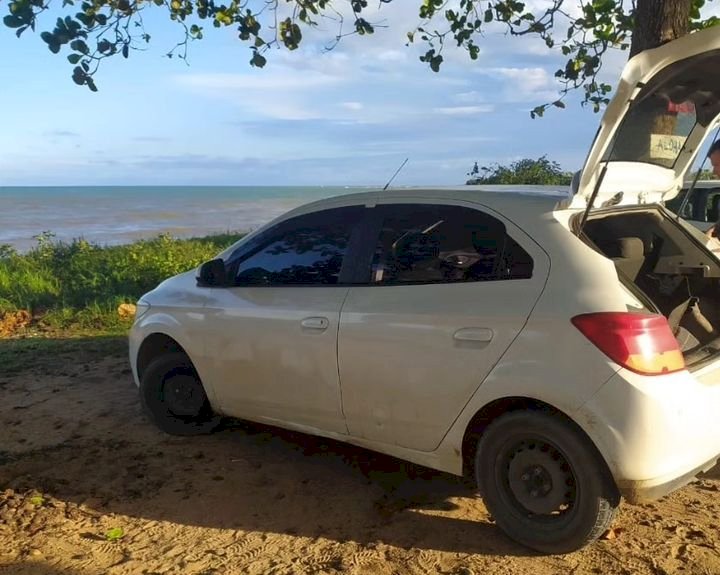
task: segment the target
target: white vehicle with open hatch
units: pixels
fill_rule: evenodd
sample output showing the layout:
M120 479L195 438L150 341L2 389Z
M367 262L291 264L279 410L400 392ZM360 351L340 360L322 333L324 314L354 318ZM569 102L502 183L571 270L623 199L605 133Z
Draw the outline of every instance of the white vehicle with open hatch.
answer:
M606 531L623 496L633 503L663 496L714 465L720 453L720 261L706 249L702 232L675 217L660 204L677 194L698 147L720 112L720 30L708 29L639 55L628 63L572 194L494 193L472 187L370 192L323 200L294 210L247 236L198 269L169 279L141 298L130 338L130 360L145 410L168 433L191 434L212 431L222 414L338 439L451 473L473 475L486 505L500 528L521 543L544 552L567 552L585 545Z

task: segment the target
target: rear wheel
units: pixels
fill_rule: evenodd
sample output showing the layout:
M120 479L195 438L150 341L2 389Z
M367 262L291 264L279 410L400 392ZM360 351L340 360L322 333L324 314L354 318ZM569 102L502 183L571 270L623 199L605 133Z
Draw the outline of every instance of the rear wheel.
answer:
M547 413L521 411L509 413L500 417L488 426L479 442L475 463L476 477L479 489L487 507L501 529L517 541L533 549L547 553L564 553L574 551L602 535L611 524L620 500L619 494L602 459L588 439L570 423Z
M213 413L201 381L188 357L180 352L160 356L153 360L143 373L140 384L141 402L146 413L155 424L164 432L175 435L197 435L211 432L219 423L220 417Z

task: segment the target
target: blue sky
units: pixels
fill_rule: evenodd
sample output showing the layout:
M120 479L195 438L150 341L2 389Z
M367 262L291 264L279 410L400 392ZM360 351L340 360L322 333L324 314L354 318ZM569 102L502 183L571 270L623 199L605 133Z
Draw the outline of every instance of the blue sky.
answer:
M369 37L347 37L330 53L322 49L335 30L329 25L308 35L298 52L272 51L263 70L252 69L248 63L250 52L231 29L206 28L206 38L190 45L189 64L162 57L180 38L180 30L153 7L144 19L152 40L148 50L105 62L97 77L98 93L74 85L65 52L53 56L38 36L28 32L19 40L12 31L0 26L0 107L3 116L0 143L0 185L378 185L387 180L406 157L410 160L395 182L409 185L462 183L475 160L483 165L545 154L570 171L580 168L601 116L570 101L566 111L551 111L545 118L531 121L528 110L555 97L557 86L552 75L564 59L535 40L509 38L498 32L490 32L482 39L480 59L472 63L465 52L449 50L441 73L432 73L418 58L420 47L406 47L406 32L417 24L416 10L420 0L395 0L369 19L388 24ZM616 79L627 55L617 52L606 61L605 77Z

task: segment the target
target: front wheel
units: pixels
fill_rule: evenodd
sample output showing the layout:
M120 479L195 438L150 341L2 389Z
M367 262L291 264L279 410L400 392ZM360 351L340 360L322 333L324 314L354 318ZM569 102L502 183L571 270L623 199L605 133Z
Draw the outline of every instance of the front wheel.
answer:
M181 353L172 353L155 358L144 371L140 383L140 395L143 408L152 421L164 432L175 435L197 435L211 432L220 423L220 417L213 413L201 381L188 357Z
M588 439L571 424L554 415L542 412L518 411L501 416L490 424L481 437L476 454L475 469L478 486L487 508L501 529L521 544L544 553L565 553L575 551L602 535L611 524L620 501L619 493L602 459Z

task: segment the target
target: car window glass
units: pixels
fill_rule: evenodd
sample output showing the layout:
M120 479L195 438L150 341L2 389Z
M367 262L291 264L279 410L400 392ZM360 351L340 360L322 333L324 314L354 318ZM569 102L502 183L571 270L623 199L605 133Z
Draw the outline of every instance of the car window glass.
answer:
M690 220L702 222L716 222L720 217L720 188L703 188L697 187L693 189L688 202L683 202L688 192L688 188L683 189L674 199L665 202L666 207L683 218ZM682 209L682 213L678 213Z
M235 285L260 285L264 286L285 285L330 285L337 284L352 231L358 222L363 208L356 206L345 208L338 208L297 217L283 223L263 234L263 240L256 249L239 261L235 274Z
M683 189L676 197L665 202L665 206L670 210L683 218L692 220L696 218L694 212L694 199L695 193L691 195L689 200L685 203L685 198L688 193L689 189ZM678 212L682 209L682 213Z
M706 222L715 222L720 220L720 190L716 188L712 188L707 196L706 211Z
M383 207L385 214L373 257L371 282L377 284L438 283L529 278L532 274L533 260L519 244L507 236L504 224L495 218L478 210L456 206L403 204Z

